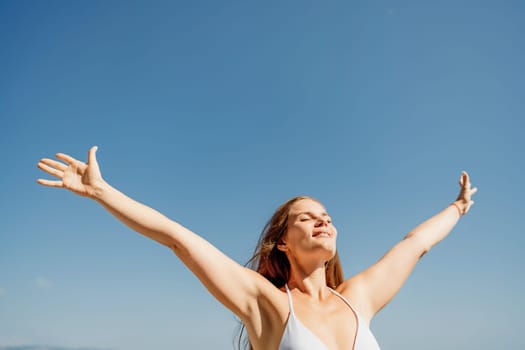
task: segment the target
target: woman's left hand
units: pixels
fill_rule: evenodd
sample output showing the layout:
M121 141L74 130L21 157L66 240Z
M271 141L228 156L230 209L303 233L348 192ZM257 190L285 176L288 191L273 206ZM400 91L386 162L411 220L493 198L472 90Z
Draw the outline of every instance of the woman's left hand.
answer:
M471 198L478 190L476 187L472 188L471 187L470 179L468 174L466 171L462 171L459 182L461 188L458 196L455 202L462 208L462 215L464 215L468 212L470 208L474 203L474 202Z

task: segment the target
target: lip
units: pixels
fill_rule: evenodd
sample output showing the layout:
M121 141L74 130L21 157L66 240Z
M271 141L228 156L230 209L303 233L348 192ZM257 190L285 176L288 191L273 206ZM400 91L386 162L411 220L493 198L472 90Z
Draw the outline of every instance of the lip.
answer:
M330 238L334 235L332 233L328 231L323 230L321 231L315 231L312 236L312 237L316 238L319 237Z

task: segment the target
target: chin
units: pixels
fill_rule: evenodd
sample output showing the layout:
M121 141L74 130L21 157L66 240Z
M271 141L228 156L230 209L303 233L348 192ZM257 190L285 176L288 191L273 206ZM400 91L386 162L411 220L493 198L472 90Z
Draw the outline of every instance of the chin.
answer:
M335 257L337 252L334 246L329 248L328 247L324 249L322 254L323 258L324 261L328 261Z

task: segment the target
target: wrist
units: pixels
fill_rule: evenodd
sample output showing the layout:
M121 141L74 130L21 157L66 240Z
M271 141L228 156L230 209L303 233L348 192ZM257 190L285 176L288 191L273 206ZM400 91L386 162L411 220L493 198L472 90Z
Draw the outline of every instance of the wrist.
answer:
M468 206L466 202L461 200L456 200L450 204L450 206L454 206L457 210L460 217L464 215L465 215Z
M93 186L90 192L89 197L94 200L98 201L102 200L106 193L110 190L111 186L106 182L102 179L99 182Z

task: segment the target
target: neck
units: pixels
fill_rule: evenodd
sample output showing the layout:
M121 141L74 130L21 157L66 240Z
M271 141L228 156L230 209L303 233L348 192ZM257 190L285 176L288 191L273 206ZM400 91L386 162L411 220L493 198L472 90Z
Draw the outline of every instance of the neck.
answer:
M315 264L311 264L306 266L295 261L290 261L291 264L290 277L288 281L288 285L290 289L297 288L303 293L317 299L323 298L327 295L328 291L326 280L326 270L324 262L320 262Z

